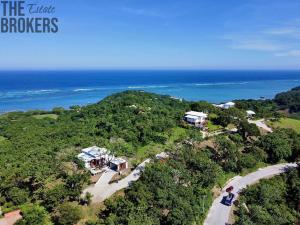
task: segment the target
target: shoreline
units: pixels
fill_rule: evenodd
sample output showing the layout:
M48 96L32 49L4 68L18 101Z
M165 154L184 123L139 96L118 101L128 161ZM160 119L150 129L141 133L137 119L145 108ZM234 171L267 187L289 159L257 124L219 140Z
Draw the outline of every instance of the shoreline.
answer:
M268 72L260 72L254 73L249 71L230 73L223 72L214 73L214 71L200 72L178 71L173 73L172 71L156 72L147 71L143 72L112 72L108 73L86 72L79 73L78 71L74 74L70 73L56 72L32 73L28 72L24 74L15 72L16 75L0 74L0 114L17 111L23 111L41 110L50 111L56 107L61 107L67 109L71 106L78 105L83 106L96 103L108 96L117 93L125 91L136 91L141 90L152 93L171 96L189 101L204 101L217 104L238 99L270 99L274 98L277 93L287 91L300 84L300 73L276 72L274 76L270 77L274 73ZM29 79L24 79L25 75Z

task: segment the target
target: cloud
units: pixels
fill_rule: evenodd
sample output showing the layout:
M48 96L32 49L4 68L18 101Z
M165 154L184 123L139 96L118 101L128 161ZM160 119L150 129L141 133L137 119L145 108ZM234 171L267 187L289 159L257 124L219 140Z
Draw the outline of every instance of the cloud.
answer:
M230 46L235 49L248 50L265 51L272 52L282 50L284 47L280 45L272 43L267 41L261 40L246 40L242 41L238 42L240 43L235 43Z
M141 8L122 7L121 9L122 11L133 15L142 16L156 17L163 18L165 17L162 13L154 10Z
M263 31L263 33L268 35L282 37L288 38L292 38L299 39L300 37L300 27L277 27L279 28L274 28Z
M284 35L291 34L295 32L295 29L290 27L282 27L280 28L276 28L270 29L265 31L266 34L275 35Z
M240 33L236 33L224 35L223 39L225 39L229 42L228 46L233 49L253 51L267 52L271 53L275 56L288 57L300 57L300 19L274 25L254 27L251 29L247 28L247 31L241 31Z
M227 35L223 37L225 39L231 42L229 46L234 49L247 50L265 51L270 52L278 51L283 50L287 47L279 43L260 37L252 36L248 34L244 34L246 35Z
M292 57L300 57L300 50L291 50L289 51L277 53L276 52L275 56L283 57L285 56Z

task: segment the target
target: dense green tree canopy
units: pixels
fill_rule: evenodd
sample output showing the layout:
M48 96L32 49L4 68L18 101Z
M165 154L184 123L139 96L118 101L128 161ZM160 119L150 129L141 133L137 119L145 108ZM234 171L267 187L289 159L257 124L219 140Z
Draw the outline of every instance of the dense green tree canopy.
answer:
M114 200L106 202L107 208L103 213L104 220L105 224L137 224L144 220L146 224L192 224L197 221L200 223L205 217L205 213L209 206L211 201L211 196L210 189L215 183L222 172L221 168L202 153L196 152L190 148L186 148L181 153L172 156L168 161L159 161L148 166L142 177L127 190L125 198L121 197Z
M259 183L249 187L242 192L238 205L236 225L254 224L261 225L265 225L270 224L275 225L292 224L296 224L300 221L299 205L300 191L299 193L300 172L300 168L290 170L287 174L280 175L269 180L263 180Z
M276 95L274 101L278 104L280 108L285 109L290 109L288 110L292 113L296 113L300 111L300 86L298 87L296 87L287 92L280 93Z
M300 139L298 134L291 130L277 130L272 134L260 137L256 127L245 120L245 110L254 105L265 115L268 110L274 116L274 102L245 103L241 100L241 106L226 110L220 109L206 102L189 102L177 100L169 97L137 91L128 91L110 96L95 104L83 107L75 106L68 110L56 108L51 112L40 111L16 112L0 115L0 206L5 212L25 206L23 224L38 224L39 220L33 214L39 215L42 222L51 224L49 219L58 224L72 224L79 220L76 202L85 202L90 200L80 198L81 189L88 183L89 175L84 169L84 165L75 156L79 153L81 148L97 145L109 148L115 154L134 158L140 149L148 150L148 146L164 146L171 154L170 159L156 162L150 165L143 174L141 180L133 184L125 192L125 197L120 197L114 201L108 201L99 223L113 224L180 224L201 223L211 202L211 188L222 183L226 173L237 173L245 169L252 168L259 162L275 163L281 160L295 161L300 155ZM233 125L239 127L239 133L212 138L203 142L209 147L201 147L203 139L200 132L183 122L182 117L187 110L210 112L213 123L224 126ZM174 135L174 140L170 140L171 133L179 129L184 133ZM292 182L295 187L298 182ZM249 136L255 136L252 140Z
M43 207L36 204L27 204L29 205L25 205L21 208L22 212L22 216L23 218L19 221L18 221L16 225L51 225L53 224L47 211Z

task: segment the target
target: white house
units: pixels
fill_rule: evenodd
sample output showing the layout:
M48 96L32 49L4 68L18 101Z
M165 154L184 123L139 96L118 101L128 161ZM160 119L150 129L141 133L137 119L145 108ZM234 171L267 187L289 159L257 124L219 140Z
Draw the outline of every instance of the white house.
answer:
M198 126L202 127L208 116L208 115L202 112L190 111L186 113L185 112L184 120L187 122L196 126Z
M128 168L128 162L124 159L120 158L116 158L112 160L109 163L109 167L113 170L114 170L118 172L124 170Z
M235 105L235 103L233 102L226 102L228 103L220 104L213 104L213 106L224 109L228 109L234 107Z
M109 151L105 148L100 148L96 146L91 147L87 148L81 150L81 152L77 157L85 163L85 168L87 169L94 175L101 172L101 170L100 169L107 165L107 164L113 156L109 155Z
M235 105L235 103L233 102L228 102L224 104L223 107L224 109L228 109L234 107Z
M81 150L81 152L77 157L85 163L85 168L89 170L93 175L100 173L104 167L112 165L110 163L111 161L119 159L120 161L124 159L116 158L105 148L100 148L96 146L91 147L87 148ZM124 165L123 167L121 164L120 169L123 169ZM127 163L125 160L126 164L126 169L127 167Z
M250 118L254 117L256 113L255 112L251 110L247 110L246 113L247 113L247 117Z
M211 104L214 106L220 108L224 108L224 104Z

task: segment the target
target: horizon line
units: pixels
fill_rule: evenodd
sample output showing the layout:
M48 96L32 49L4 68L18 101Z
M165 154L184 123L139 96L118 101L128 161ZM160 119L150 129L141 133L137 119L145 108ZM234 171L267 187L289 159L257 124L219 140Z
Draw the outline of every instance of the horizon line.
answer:
M69 72L76 72L87 71L91 72L110 71L176 71L228 71L274 71L272 72L281 71L289 71L300 72L300 68L294 69L290 69L282 68L278 69L274 68L261 68L257 69L251 68L245 68L241 69L235 68L214 69L206 68L207 69L201 68L90 68L92 69L86 68L59 68L55 69L49 68L25 68L15 69L11 68L13 69L0 69L0 72Z

